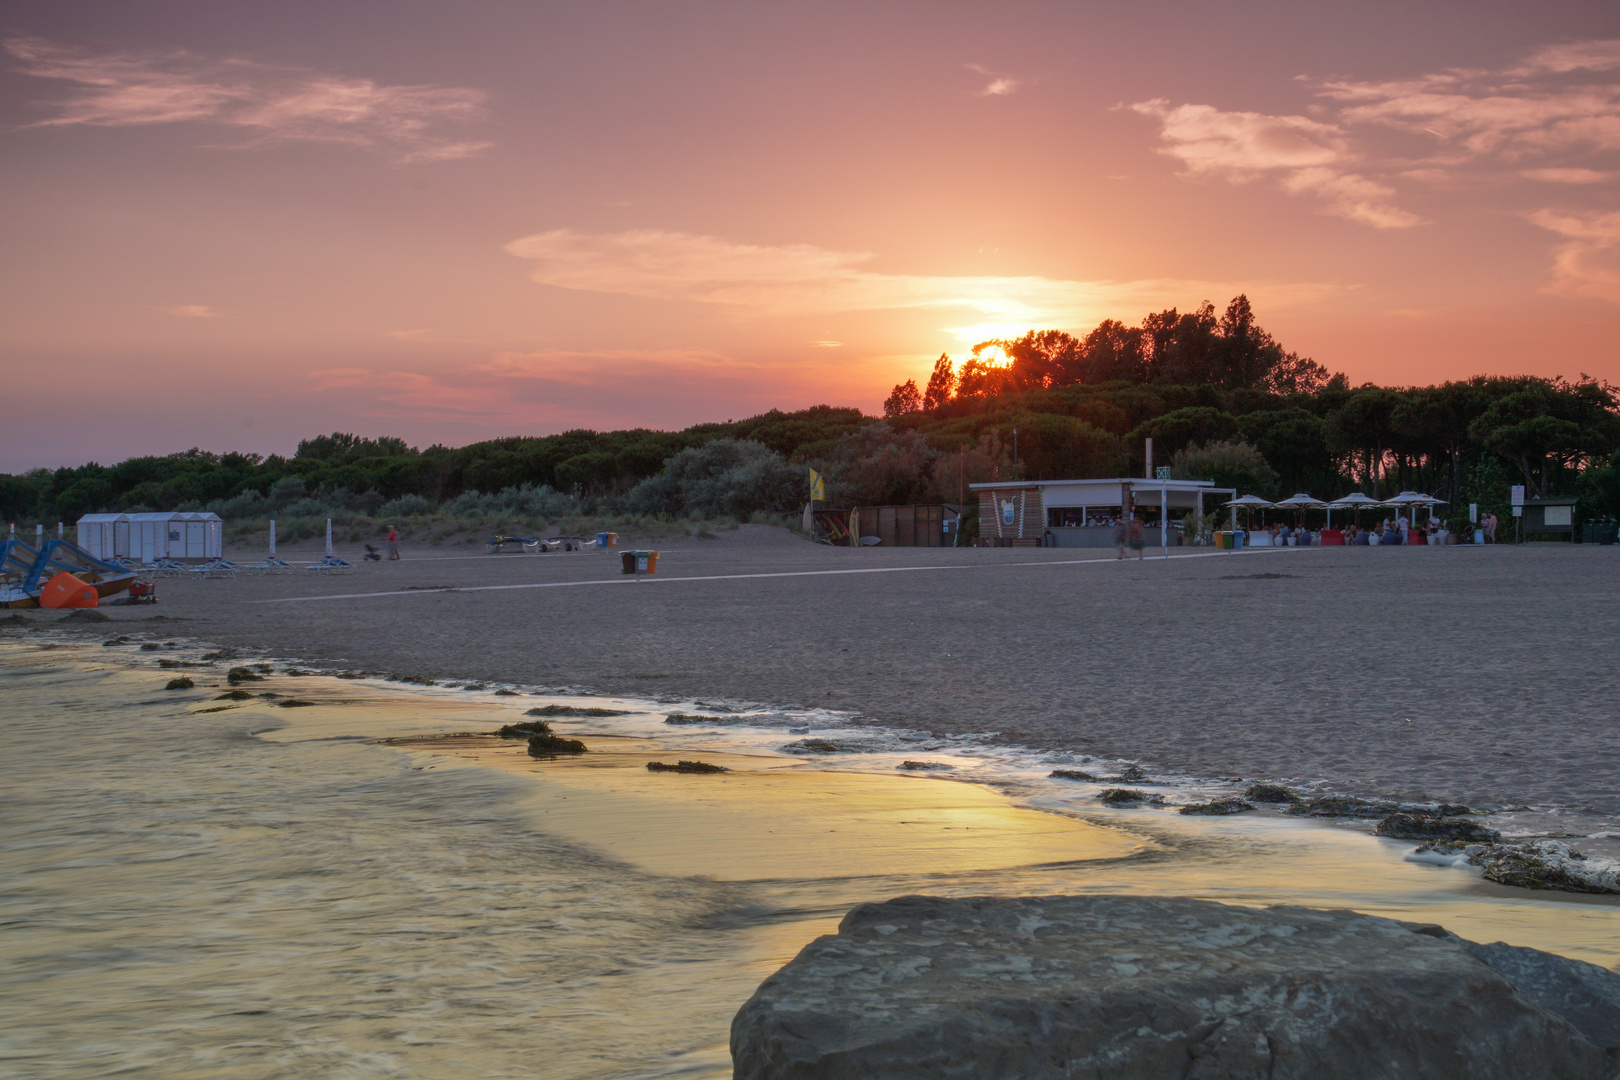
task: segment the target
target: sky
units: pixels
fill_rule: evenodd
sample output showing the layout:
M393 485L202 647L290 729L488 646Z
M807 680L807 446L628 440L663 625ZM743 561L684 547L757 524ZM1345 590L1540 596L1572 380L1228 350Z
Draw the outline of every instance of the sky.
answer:
M200 448L291 454L299 439L336 430L447 445L579 428L675 427L825 403L877 412L891 387L986 339L1053 327L1083 334L1099 321L1249 296L1260 322L1286 346L1360 382L1415 386L1489 373L1620 379L1620 4L1591 2L1206 3L712 3L285 0L276 4L62 1L0 8L0 472Z

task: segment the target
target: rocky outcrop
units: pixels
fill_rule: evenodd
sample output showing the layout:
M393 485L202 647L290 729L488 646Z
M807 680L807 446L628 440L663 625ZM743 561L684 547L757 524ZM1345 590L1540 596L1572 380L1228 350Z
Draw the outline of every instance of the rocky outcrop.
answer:
M1498 843L1503 839L1499 832L1465 819L1430 817L1405 813L1397 813L1384 818L1375 829L1376 835L1392 838L1426 841L1459 841L1467 843Z
M1349 912L1283 907L1248 909L1189 899L1107 896L950 899L914 896L856 907L835 934L818 938L760 987L732 1022L731 1047L738 1080L989 1078L1121 1080L1362 1080L1378 1076L1414 1080L1609 1080L1615 1067L1615 1022L1620 976L1529 950L1467 944L1435 926L1418 927Z

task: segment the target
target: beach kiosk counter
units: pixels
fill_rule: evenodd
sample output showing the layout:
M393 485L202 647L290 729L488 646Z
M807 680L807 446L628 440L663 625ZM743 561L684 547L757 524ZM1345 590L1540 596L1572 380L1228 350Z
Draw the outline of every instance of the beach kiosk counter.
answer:
M1147 546L1160 546L1160 514L1168 514L1171 526L1163 532L1171 546L1181 543L1181 531L1174 518L1191 513L1200 516L1236 497L1236 490L1216 487L1214 481L1125 478L1120 477L1075 480L998 482L968 485L980 497L980 539L993 545L1064 547L1069 548L1106 548L1114 546L1114 529L1110 519L1126 517L1132 508L1145 523Z

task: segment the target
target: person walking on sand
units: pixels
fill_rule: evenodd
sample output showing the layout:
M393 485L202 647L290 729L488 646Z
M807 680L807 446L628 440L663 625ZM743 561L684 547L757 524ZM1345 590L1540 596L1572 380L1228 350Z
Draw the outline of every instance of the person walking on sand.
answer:
M1145 557L1144 548L1145 547L1143 526L1141 520L1133 514L1129 522L1129 545L1136 553L1139 560Z
M392 561L400 560L397 528L391 525L388 532L387 541L389 552L389 559Z

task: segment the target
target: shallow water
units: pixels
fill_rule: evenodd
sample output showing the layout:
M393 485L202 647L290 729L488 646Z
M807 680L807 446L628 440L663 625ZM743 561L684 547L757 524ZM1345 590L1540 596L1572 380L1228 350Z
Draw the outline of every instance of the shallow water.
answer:
M0 892L0 1071L35 1077L716 1077L730 1074L725 1042L730 1018L761 979L858 902L907 893L1167 892L1245 903L1308 903L1441 923L1469 937L1531 945L1613 966L1620 962L1620 902L1494 887L1467 870L1405 863L1409 845L1269 814L1203 821L1159 811L1096 810L1094 787L1044 780L1053 758L967 739L931 740L909 733L854 730L836 713L748 709L688 727L663 724L667 711L704 711L699 704L413 688L380 682L277 675L247 687L318 702L308 709L219 702L225 664L189 669L199 688L168 692L152 655L31 635L0 642L0 697L7 717ZM373 742L381 737L488 731L546 700L627 710L627 716L552 720L594 748L581 762L533 762L516 742ZM702 757L734 767L721 777L648 774L645 760ZM829 760L783 752L806 733L858 743L863 751ZM897 775L907 758L954 766L934 775ZM179 647L160 656L191 659L202 649Z

